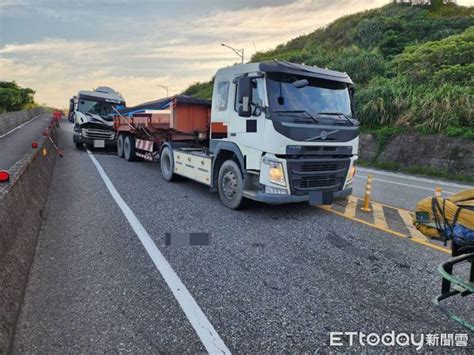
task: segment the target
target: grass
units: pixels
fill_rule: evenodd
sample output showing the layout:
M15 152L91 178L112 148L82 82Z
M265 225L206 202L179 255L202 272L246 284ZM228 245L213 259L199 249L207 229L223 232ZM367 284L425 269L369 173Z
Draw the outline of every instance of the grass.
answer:
M464 139L474 140L474 128L464 127L448 126L445 132L447 136L452 137L461 137L466 138Z
M403 132L402 128L394 126L383 126L381 127L370 127L366 128L362 127L361 132L364 133L369 133L373 134L378 144L380 153L384 149L386 145L392 137L399 134Z

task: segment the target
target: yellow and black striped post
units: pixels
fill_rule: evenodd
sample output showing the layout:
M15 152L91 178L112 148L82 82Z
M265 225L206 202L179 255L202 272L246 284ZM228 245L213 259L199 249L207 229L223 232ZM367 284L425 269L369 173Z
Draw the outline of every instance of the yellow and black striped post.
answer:
M368 174L366 188L366 192L364 198L364 204L361 208L362 211L369 212L373 210L370 207L370 198L372 187L372 176Z

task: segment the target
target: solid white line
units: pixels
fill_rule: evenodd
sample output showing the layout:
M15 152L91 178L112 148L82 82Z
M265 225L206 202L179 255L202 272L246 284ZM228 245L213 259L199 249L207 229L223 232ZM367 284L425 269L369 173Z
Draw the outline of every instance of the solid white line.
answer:
M393 177L397 177L401 179L405 179L417 181L430 183L435 184L455 187L461 189L472 188L473 186L454 183L446 182L439 180L425 178L407 175L402 173L393 173L371 169L359 167L358 168L359 171L365 172Z
M145 249L172 292L200 339L207 351L211 354L215 354L219 353L230 354L230 350L226 346L216 331L186 287L157 247L144 227L133 212L119 194L100 164L89 150L87 150L89 156L95 166L113 198L122 211L124 215L140 240Z
M38 118L41 114L39 115L33 117L33 118L26 122L20 125L6 133L2 135L0 135L0 138L3 138L10 134L18 129L22 128L23 127L32 121Z
M388 180L380 179L373 177L372 180L374 181L378 181L386 183L398 185L402 186L409 187L426 190L429 191L433 191L434 193L434 189L432 188L424 187L416 185L409 184L392 181ZM442 193L447 194L454 194L454 192L443 190ZM361 177L360 174L359 177Z

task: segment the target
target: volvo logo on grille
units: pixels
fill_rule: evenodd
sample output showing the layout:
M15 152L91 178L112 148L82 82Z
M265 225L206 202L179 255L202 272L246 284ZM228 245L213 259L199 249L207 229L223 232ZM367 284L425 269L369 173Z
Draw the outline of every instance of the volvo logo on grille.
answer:
M321 133L317 136L306 139L305 141L311 141L320 139L323 140L327 139L328 136L338 132L340 130L334 130L329 132L325 131L321 131Z

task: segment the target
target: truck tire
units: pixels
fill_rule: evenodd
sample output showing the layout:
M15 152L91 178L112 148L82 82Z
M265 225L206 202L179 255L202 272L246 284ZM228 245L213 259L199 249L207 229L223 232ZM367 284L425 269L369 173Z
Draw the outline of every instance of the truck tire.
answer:
M83 149L84 147L83 148L83 143L77 142L75 142L75 145L76 149Z
M235 210L241 208L243 205L243 190L244 184L241 171L237 163L233 160L226 160L220 168L218 178L218 189L221 201L227 207Z
M117 140L117 152L118 156L123 158L124 156L124 134L119 134Z
M161 153L160 158L160 162L161 172L164 179L164 180L169 181L167 182L175 181L177 177L174 173L174 160L173 155L169 147L164 147Z
M137 159L135 145L135 139L133 136L127 135L124 139L124 143L123 148L124 146L124 158L128 161L136 161Z

